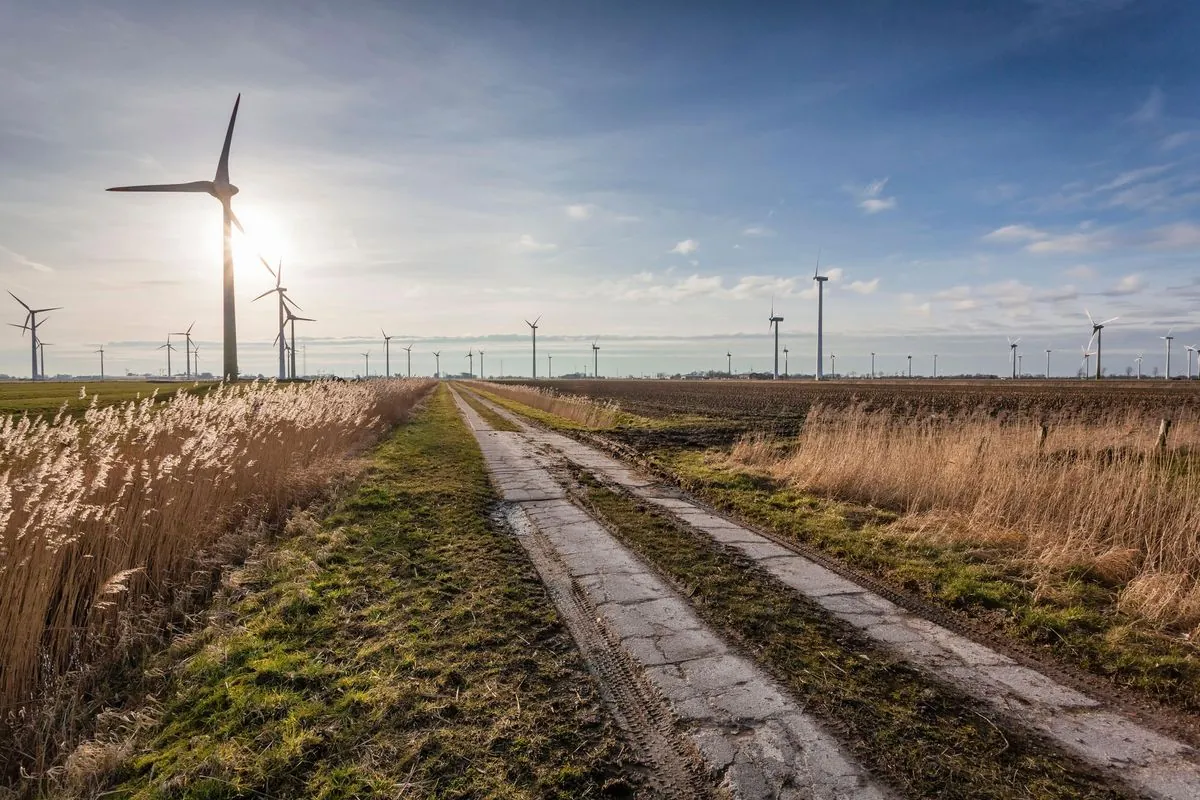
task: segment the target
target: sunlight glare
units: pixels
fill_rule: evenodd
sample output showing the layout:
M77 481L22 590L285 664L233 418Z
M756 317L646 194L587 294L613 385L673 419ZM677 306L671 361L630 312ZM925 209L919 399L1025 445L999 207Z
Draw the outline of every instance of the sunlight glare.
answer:
M259 259L260 254L274 269L281 259L287 260L287 242L284 230L273 215L259 207L249 204L239 204L235 202L234 209L247 233L243 234L234 229L232 239L232 245L236 274L248 277L261 276L265 274Z

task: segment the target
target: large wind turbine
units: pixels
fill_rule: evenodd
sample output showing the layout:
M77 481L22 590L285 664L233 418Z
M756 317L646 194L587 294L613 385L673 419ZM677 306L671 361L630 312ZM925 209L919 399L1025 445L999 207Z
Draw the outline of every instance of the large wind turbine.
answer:
M316 321L316 319L300 317L294 314L291 310L285 306L286 321L290 326L290 344L289 348L290 370L290 376L293 380L297 378L296 365L295 333L295 321ZM284 331L280 330L280 336L282 337Z
M469 349L469 351L466 357L468 358L469 362L469 377L473 379L474 378L473 365L474 356L473 349Z
M1142 353L1138 353L1135 359L1137 366L1137 379L1140 380L1141 379L1143 355Z
M1050 361L1051 349L1045 349L1046 357L1046 371L1045 375L1046 379L1050 379Z
M410 343L410 345L402 349L406 350L407 363L407 377L411 378L411 354L412 348L415 343Z
M1165 379L1170 380L1170 367L1171 343L1174 337L1171 334L1174 328L1172 327L1168 332L1166 336L1161 337L1166 343Z
M732 376L731 356L731 352L728 350L726 354L727 358L727 376L731 378Z
M38 329L44 320L38 320L37 315L55 310L61 310L62 307L57 307L38 309L34 309L10 291L10 296L26 309L27 315L24 323L20 327L31 332L31 380L37 380L42 377L39 367L38 358Z
M278 324L280 333L277 338L279 343L279 379L283 381L287 376L286 346L284 333L286 322L286 305L289 304L297 310L302 310L299 305L287 295L287 288L282 285L282 260L281 258L276 269L272 269L267 261L260 256L260 261L276 280L275 287L254 298L252 303L275 292L278 296Z
M231 224L244 233L244 229L231 208L231 200L240 190L229 181L229 152L240 100L240 92L235 102L228 126L215 177L213 181L195 181L187 183L112 187L107 191L134 192L190 192L210 194L221 203L223 212L223 263L224 353L223 376L230 380L237 380L238 374L235 310L234 271L231 238Z
M364 378L369 378L369 356L370 354L369 351L362 353L365 360L365 371Z
M600 349L597 343L598 340L593 340L592 348L594 359L594 364L593 377L598 380L598 353Z
M1012 378L1016 380L1017 374L1017 348L1021 338L1014 339L1007 337L1011 353Z
M823 376L823 286L829 277L819 275L819 265L820 251L818 251L816 267L814 271L813 280L817 282L818 288L818 310L817 333L816 367L815 380L821 380Z
M552 354L547 354L548 364L548 370L547 374L549 379L553 379L552 362Z
M1090 349L1093 340L1089 339L1087 346L1081 346L1082 357L1084 365L1083 378L1086 379L1090 371L1090 358L1093 354Z
M1096 351L1097 363L1095 377L1099 381L1102 377L1102 331L1105 325L1119 319L1119 317L1114 317L1098 323L1092 318L1089 311L1085 307L1085 312L1092 326L1093 335L1096 342Z
M775 314L772 300L771 313L769 319L769 329L774 328L774 358L773 379L777 380L779 376L779 366L778 362L779 348L779 328L778 323L784 320L784 318Z
M195 320L185 332L176 332L170 335L185 336L185 376L190 378L192 374L191 356L192 344L190 338L190 332L194 326Z
M440 351L434 351L433 354L435 357L435 366L436 378L440 379Z
M167 353L167 378L172 378L171 357L171 352L177 349L172 344L170 338L171 334L168 334L166 344L160 346L156 349L166 349Z
M481 350L479 351L480 367L480 379L483 380L486 376L484 368L484 357L485 351Z
M104 349L103 345L100 345L99 349L93 352L100 354L100 380L103 381L105 380L104 353Z
M37 343L40 359L40 372L44 380L45 375L44 354L44 348L47 346L53 346L53 344L45 342L39 339Z
M385 343L385 377L390 378L390 338L382 328L381 329L381 333Z
M1196 351L1196 347L1192 346L1185 346L1185 352L1187 359L1187 379L1190 381L1192 377L1192 353Z
M536 380L536 334L538 327L538 323L540 320L540 315L532 322L525 320L532 333L532 378Z

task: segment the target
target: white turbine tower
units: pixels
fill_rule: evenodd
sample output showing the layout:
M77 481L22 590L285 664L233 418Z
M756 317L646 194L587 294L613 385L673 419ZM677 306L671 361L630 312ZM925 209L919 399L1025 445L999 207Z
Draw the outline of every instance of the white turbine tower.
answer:
M1142 353L1138 353L1135 359L1135 363L1137 364L1137 379L1140 380L1142 375L1142 368L1143 355Z
M1050 359L1051 349L1045 349L1046 357L1046 370L1045 375L1046 379L1050 379Z
M1015 340L1006 336L1011 352L1012 379L1016 379L1017 375L1017 347L1021 340L1020 336Z
M1198 350L1195 346L1186 346L1185 348L1187 360L1187 379L1191 381L1192 375L1192 354Z
M818 291L817 349L816 354L816 365L815 380L820 381L823 377L823 287L828 277L819 275L819 265L820 251L819 249L813 279L817 283Z
M1102 331L1105 325L1119 319L1119 317L1114 317L1098 323L1092 318L1089 311L1085 307L1085 312L1092 326L1093 337L1096 343L1096 350L1097 364L1095 378L1099 381L1102 377L1102 366L1101 362L1102 354Z
M1174 327L1173 327L1168 330L1167 336L1160 337L1165 341L1166 345L1165 377L1168 381L1170 378L1170 367L1171 343L1174 337L1171 335L1173 331Z
M769 319L769 329L774 328L774 360L773 379L777 380L779 377L779 324L784 318L775 314L773 307L773 301L772 299L771 312ZM820 368L818 365L818 373Z

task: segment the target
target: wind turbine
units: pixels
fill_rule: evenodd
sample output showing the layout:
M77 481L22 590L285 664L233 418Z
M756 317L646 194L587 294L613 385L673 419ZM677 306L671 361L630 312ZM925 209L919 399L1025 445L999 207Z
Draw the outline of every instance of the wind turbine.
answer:
M540 314L532 323L527 320L525 320L527 324L530 328L532 333L532 378L536 380L536 334L540 318Z
M167 354L167 377L172 378L171 357L171 352L176 349L171 343L170 338L171 334L168 335L166 344L160 345L157 349L161 350L166 348Z
M788 375L788 358L789 350L786 344L783 349L784 357L784 378L787 379Z
M198 356L199 350L198 346L193 348L193 364L196 375L199 376Z
M1006 337L1010 346L1012 367L1012 377L1014 380L1017 376L1017 347L1021 340L1020 336L1014 340L1012 338Z
M1024 376L1023 369L1023 354L1018 353L1018 375L1022 377Z
M277 269L272 269L267 261L260 255L260 261L276 280L275 287L254 298L253 302L274 293L278 294L278 324L280 334L277 338L279 343L279 380L287 378L287 365L284 329L286 322L286 304L290 304L297 310L302 310L298 304L287 295L287 288L282 286L282 258L278 264Z
M474 379L473 366L473 361L474 357L473 350L469 350L467 357L469 361L469 377Z
M316 319L300 317L294 314L290 308L285 307L286 321L290 326L290 343L289 350L290 378L297 379L295 355L296 351L295 346L295 321L316 321ZM283 335L282 329L279 336Z
M933 373L932 377L936 379L937 377L937 363L938 355L936 352L933 356Z
M363 354L365 361L365 373L364 377L369 379L369 357L370 353L368 352L361 353Z
M823 287L828 277L819 275L819 265L820 251L819 249L813 279L818 285L818 312L816 366L815 380L821 380L823 376Z
M1097 364L1095 376L1096 380L1100 380L1102 376L1102 367L1101 363L1102 353L1102 331L1105 325L1120 318L1116 317L1097 323L1085 307L1085 312L1092 326L1093 335L1096 342L1096 348Z
M435 368L436 378L440 379L440 351L434 351L433 354L435 357Z
M240 100L239 92L232 111L214 181L195 181L187 183L112 187L107 191L132 192L192 192L209 194L221 203L223 214L223 267L224 355L223 376L231 381L238 378L234 283L234 269L231 239L231 224L244 234L244 229L231 208L231 200L240 190L229 181L229 152Z
M731 378L732 377L731 352L728 350L726 354L727 358L727 376Z
M871 351L871 377L873 380L876 376L875 365L875 359L876 353Z
M1084 371L1083 378L1086 378L1090 370L1090 358L1093 354L1090 350L1091 345L1093 340L1090 338L1086 347L1081 347L1084 365Z
M831 353L831 377L836 380L837 376L836 369L836 355Z
M1046 379L1050 379L1050 359L1051 349L1045 349L1046 357L1046 371L1045 375Z
M170 335L180 335L185 336L185 376L191 378L191 354L192 344L190 338L190 332L194 326L195 320L185 332L176 332Z
M778 361L779 349L779 328L778 323L784 320L784 318L775 314L773 307L773 301L772 299L771 314L769 318L769 329L774 328L774 364L773 379L777 380L779 377ZM820 371L820 367L818 365L818 375Z
M385 343L385 377L390 378L390 338L381 327L381 333Z
M597 343L597 339L593 341L592 348L594 359L594 366L593 377L598 379L598 353L600 349Z
M99 353L100 357L100 380L103 381L105 380L104 353L103 345L100 345L99 349L93 352Z
M1165 377L1168 381L1170 378L1170 366L1171 344L1174 337L1171 334L1174 328L1172 327L1166 336L1161 337L1166 343L1166 352Z
M36 380L42 377L38 364L38 329L44 320L38 320L37 315L55 310L61 310L62 307L58 307L39 309L34 309L10 291L10 296L26 309L27 315L24 323L20 327L31 332L31 380Z
M478 354L480 359L480 380L485 379L484 362L484 358L485 352L481 349Z
M553 379L552 368L552 355L548 353L547 357L548 361L548 378Z
M1141 378L1141 370L1143 357L1143 353L1138 353L1135 359L1137 366L1137 379L1140 380Z
M912 379L912 356L910 353L907 357L908 361L908 378Z
M1191 381L1192 375L1192 359L1191 354L1196 351L1196 347L1192 346L1186 346L1185 348L1187 360L1187 379Z
M37 343L41 362L40 371L42 378L45 379L44 352L44 348L47 346L53 346L52 343L45 342L39 339Z
M407 357L407 377L411 378L411 351L414 343L410 343L410 345L402 349L406 350Z

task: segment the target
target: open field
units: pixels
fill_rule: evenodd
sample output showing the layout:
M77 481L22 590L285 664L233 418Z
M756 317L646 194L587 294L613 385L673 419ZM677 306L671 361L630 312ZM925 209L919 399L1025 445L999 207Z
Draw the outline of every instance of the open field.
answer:
M0 382L0 414L16 414L25 413L45 415L57 413L65 403L69 413L80 413L88 408L94 396L98 405L105 406L157 395L157 401L164 401L180 391L194 392L212 386L216 382L116 380L103 381L37 381L12 381Z

